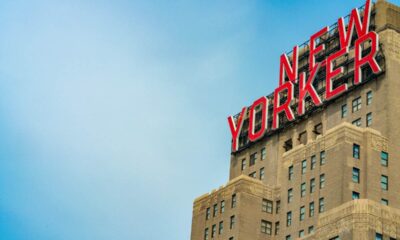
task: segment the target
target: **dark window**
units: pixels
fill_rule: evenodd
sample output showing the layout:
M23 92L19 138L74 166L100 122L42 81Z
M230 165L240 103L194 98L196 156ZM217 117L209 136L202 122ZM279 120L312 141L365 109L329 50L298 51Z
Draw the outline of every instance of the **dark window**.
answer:
M302 168L301 169L301 173L304 174L305 174L307 166L307 160L303 160L301 164Z
M292 202L293 198L293 189L292 188L288 190L288 203Z
M275 225L275 235L278 235L279 234L280 226L280 222L276 222Z
M284 238L287 240L292 240L291 235L288 235Z
M300 208L300 216L299 217L300 221L303 221L305 218L305 207L303 206L301 207Z
M319 213L321 213L325 211L325 205L324 198L320 198L319 201Z
M207 208L206 211L206 220L210 219L210 208Z
M316 165L316 157L314 154L311 158L311 170L315 169Z
M359 111L361 108L361 97L357 97L359 98L354 99L352 103L352 111L355 112Z
M214 204L213 209L213 217L215 217L216 216L218 211L218 207L217 204Z
M220 236L223 232L223 221L219 222L219 234Z
M342 104L341 111L341 117L344 118L346 117L348 112L347 105L348 104L344 104L343 106Z
M246 159L242 159L241 166L241 170L243 171L246 167Z
M315 178L312 178L310 181L310 193L313 193L315 190L316 183L315 182Z
M276 204L276 214L279 214L280 212L280 204L281 206L280 201L277 201Z
M360 194L357 192L353 191L352 194L352 198L353 200L358 199L360 198Z
M322 123L320 123L314 126L314 130L313 131L316 136L317 134L317 136L322 134L323 132Z
M367 127L371 126L372 122L372 113L368 113L366 116L366 125Z
M260 180L263 180L265 176L265 172L264 168L261 168L260 171L260 177L259 175Z
M249 174L249 177L256 178L256 172L253 172Z
M287 226L291 226L292 222L292 212L290 211L291 212L287 212Z
M384 175L382 175L381 178L381 186L382 190L388 190L388 177Z
M285 151L288 151L292 149L293 147L292 139L287 140L284 144L284 147Z
M321 166L325 164L326 160L326 156L325 151L321 151L320 154L320 164Z
M387 199L383 199L382 197L381 202L381 204L389 206L387 205L389 205L389 201Z
M266 158L266 148L265 147L261 149L261 160L265 160Z
M386 167L388 166L389 156L387 152L381 152L381 165Z
M353 158L358 159L360 159L360 146L357 144L353 144Z
M230 229L233 229L235 224L235 216L234 215L230 217Z
M376 233L375 240L382 240L383 239L382 234L378 233Z
M369 105L373 102L372 101L373 96L372 91L368 91L370 92L367 92L367 105Z
M306 183L302 183L301 186L301 197L304 197L306 193Z
M299 236L300 238L304 237L304 230L300 230L299 232Z
M272 223L264 220L262 220L261 223L261 232L267 234L267 235L271 235L272 233Z
M357 168L353 168L352 171L352 181L355 183L359 183L360 181L360 170Z
M309 235L310 234L314 232L314 226L309 226L308 231Z
M314 208L315 210L314 202L311 202L309 205L309 217L313 217L314 215Z
M265 199L263 199L262 204L262 210L263 212L272 213L273 211L273 202L269 200Z
M208 239L209 234L209 230L207 227L204 232L204 240L208 240L209 238Z
M211 238L214 238L216 234L216 225L215 224L213 225L212 226Z
M307 132L305 131L299 134L299 138L298 139L300 144L306 145L307 143Z
M221 201L221 205L220 210L221 213L224 213L225 207L225 201L223 201L225 200Z
M252 166L256 163L257 157L257 153L252 153L254 154L250 155L250 164L248 165Z
M354 125L358 127L362 127L360 126L362 125L361 118L359 118L355 120L351 123Z
M236 207L236 203L237 199L236 198L236 194L233 194L232 197L231 208L235 208Z
M292 180L293 176L293 166L290 166L288 170L288 179L291 180Z
M325 174L321 174L320 177L320 184L319 185L320 189L324 188L325 184Z

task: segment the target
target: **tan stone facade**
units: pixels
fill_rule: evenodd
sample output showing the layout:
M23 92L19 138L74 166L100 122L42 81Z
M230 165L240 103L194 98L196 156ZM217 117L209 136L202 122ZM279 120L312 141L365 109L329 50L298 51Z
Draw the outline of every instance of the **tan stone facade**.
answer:
M194 200L191 240L221 239L226 240L290 239L386 239L400 239L400 153L396 150L400 149L400 96L400 8L385 1L379 1L374 5L371 25L380 36L380 64L384 72L359 86L351 86L350 78L348 92L327 104L314 110L305 117L250 145L243 134L239 151L231 154L230 179L226 185ZM353 72L352 62L346 63L346 59L341 59L348 72ZM351 50L349 54L350 58L355 53ZM300 69L302 61L300 55L299 59Z

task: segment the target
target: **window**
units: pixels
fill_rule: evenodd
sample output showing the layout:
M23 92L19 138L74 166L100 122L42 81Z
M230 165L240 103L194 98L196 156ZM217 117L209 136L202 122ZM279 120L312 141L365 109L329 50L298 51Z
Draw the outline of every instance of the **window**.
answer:
M300 221L303 221L305 218L305 206L301 206L303 207L300 207L300 216L299 217Z
M307 166L307 160L303 160L301 164L302 167L301 172L303 174L305 174Z
M229 240L234 240L234 237L230 237Z
M328 239L331 240L340 240L340 237L339 236L335 236L335 237Z
M218 230L220 236L223 232L223 221L222 221L220 222L219 223L219 232Z
M342 105L341 110L341 117L344 118L347 116L348 111L347 104L343 104L345 105Z
M354 125L358 127L362 127L360 126L362 125L361 118L359 118L355 120L351 123Z
M299 237L301 237L299 238L304 237L304 230L300 230L299 233Z
M278 235L279 234L280 226L280 222L276 222L275 225L275 235Z
M248 165L252 166L256 163L257 157L257 153L254 153L250 155L250 164Z
M326 160L326 156L325 151L321 151L320 154L320 164L321 166L325 164Z
M264 168L261 168L260 171L260 177L259 175L260 180L263 180L265 175L265 171Z
M272 233L272 223L264 220L262 220L261 223L261 232L267 234L267 235L271 235Z
M359 111L361 108L361 97L357 97L359 98L354 99L352 103L352 111L355 112Z
M304 197L306 193L306 183L302 183L301 186L301 197Z
M206 220L210 219L210 208L207 208L206 211Z
M360 181L360 170L357 168L353 168L352 173L352 181L355 183L359 183Z
M369 105L373 102L372 101L373 96L372 91L368 91L370 92L367 92L367 105Z
M320 180L319 187L320 189L324 188L325 184L325 174L321 174L320 176Z
M224 213L225 207L225 201L223 201L225 200L221 201L220 213Z
M280 201L277 201L276 204L276 214L279 214L280 212L280 204L281 206Z
M256 172L253 172L249 174L249 177L256 178Z
M266 158L266 148L265 147L261 149L261 160L265 160Z
M236 198L236 194L233 194L232 197L231 208L235 208L236 207L236 203L237 199Z
M388 157L389 157L387 152L381 152L381 165L387 167L388 165L388 159L389 161Z
M308 231L309 235L310 234L314 232L314 226L309 226Z
M311 158L311 170L315 169L316 165L316 157L314 154Z
M381 178L381 186L382 190L388 190L388 177L384 175L382 175Z
M382 240L383 239L382 234L378 233L376 233L375 240Z
M314 208L314 202L311 202L309 205L309 217L313 217L314 215L314 210L315 206Z
M288 203L292 202L293 198L293 189L292 188L288 190Z
M324 212L325 208L325 205L324 198L320 198L319 201L319 213L320 213Z
M285 151L288 151L292 149L293 147L292 139L287 140L284 144L284 147Z
M210 229L206 228L204 234L204 240L208 240L209 238L208 239L209 234L209 230Z
M372 113L368 113L366 116L366 125L367 127L371 126L372 122Z
M293 179L293 166L290 166L288 170L288 179L291 180Z
M215 217L216 216L218 211L218 207L217 204L214 204L213 209L213 217Z
M243 171L246 167L246 159L242 159L241 166L241 170Z
M262 204L262 210L263 212L272 213L273 211L273 202L265 199L263 199Z
M314 128L313 133L317 136L322 134L323 132L322 123L320 123L314 126Z
M211 238L214 238L216 233L216 225L215 224L213 225L212 226Z
M312 178L310 181L310 193L313 193L315 191L315 187L316 183L315 182L315 178Z
M353 158L358 159L360 159L360 146L357 144L353 144Z
M235 224L235 215L234 215L230 217L230 229L233 229Z
M353 191L352 194L352 199L355 200L360 198L360 194L357 192Z
M298 139L300 144L306 145L307 143L307 132L305 131L299 134L299 138Z
M288 235L284 238L287 240L292 240L291 235Z
M287 226L291 226L292 220L292 212L290 211L291 212L287 212Z
M389 201L387 199L383 199L382 197L381 202L381 204L389 206L387 205L389 205Z

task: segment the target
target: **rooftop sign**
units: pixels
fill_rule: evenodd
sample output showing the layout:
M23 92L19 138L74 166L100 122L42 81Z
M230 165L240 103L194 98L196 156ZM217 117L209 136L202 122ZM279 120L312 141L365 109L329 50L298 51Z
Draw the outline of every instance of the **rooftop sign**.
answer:
M318 58L326 49L326 45L322 38L330 34L330 28L326 26L311 36L307 46L308 52L308 68L299 73L299 47L295 46L289 60L288 54L282 54L280 58L279 83L273 94L273 98L267 98L265 95L258 99L248 108L244 107L239 115L235 117L231 116L227 118L232 136L232 152L238 151L239 147L239 137L242 130L244 119L247 112L249 112L248 137L249 141L254 142L263 137L267 131L275 131L281 127L279 118L283 116L289 121L294 121L297 117L302 116L306 113L305 102L309 98L314 106L319 106L339 96L348 91L348 83L340 83L340 80L344 73L344 66L338 67L336 63L339 59L349 56L349 49L354 48L354 58L353 85L359 85L364 81L362 73L362 69L366 67L370 68L375 75L382 71L378 63L376 58L379 47L379 35L374 31L370 31L371 9L371 0L367 0L361 16L358 8L352 10L347 25L343 17L339 18L337 24L337 31L333 34L338 34L339 46L337 51L332 53L322 60ZM313 84L317 74L324 70L325 82L324 96L320 95ZM256 129L256 113L261 111L261 124ZM295 99L297 103L297 108L293 109L292 103ZM365 44L369 46L369 51L366 53L364 48ZM272 114L268 113L271 104ZM273 126L269 126L268 122L272 122ZM272 121L267 119L272 116ZM294 92L298 92L296 98Z

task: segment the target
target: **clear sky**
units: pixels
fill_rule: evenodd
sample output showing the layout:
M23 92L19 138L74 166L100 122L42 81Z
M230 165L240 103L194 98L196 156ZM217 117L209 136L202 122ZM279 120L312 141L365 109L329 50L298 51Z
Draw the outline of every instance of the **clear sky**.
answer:
M166 1L96 0L41 1L1 0L0 5L0 238L10 240L126 240L186 240L190 238L192 203L194 198L226 183L228 178L230 153L230 134L226 118L263 95L270 93L277 85L279 55L308 40L310 35L349 13L351 9L365 4L363 0L302 0L222 1L208 0L190 1L184 0Z

